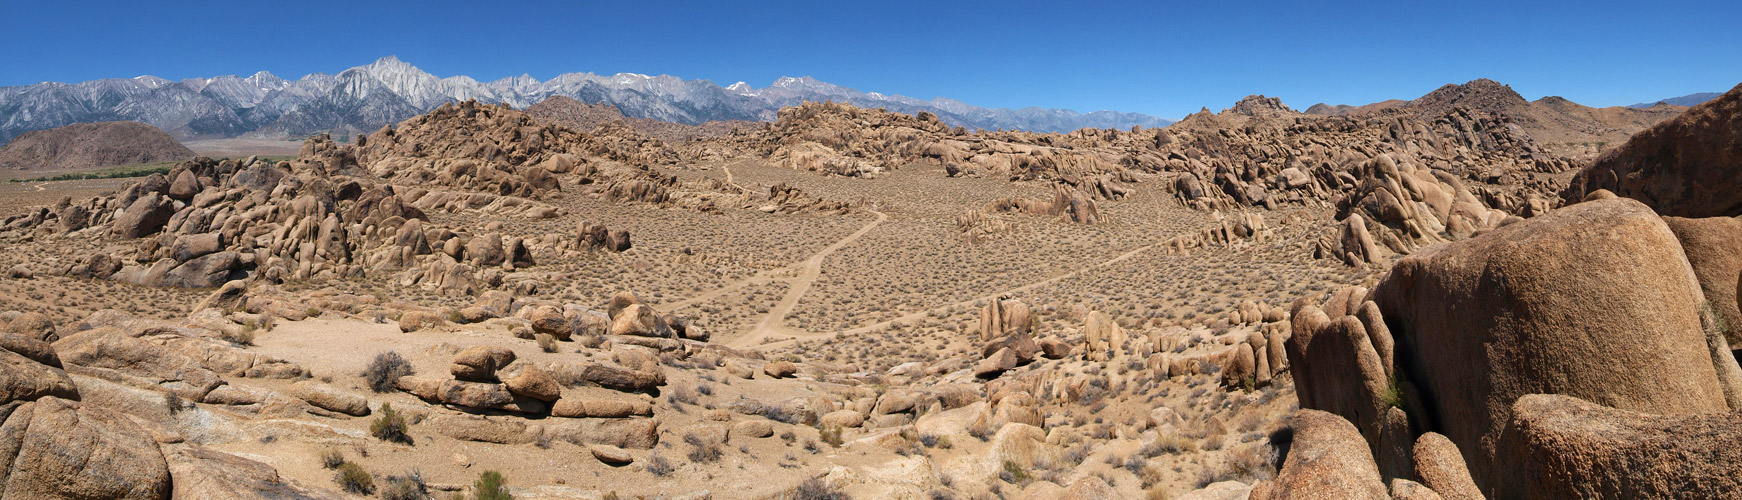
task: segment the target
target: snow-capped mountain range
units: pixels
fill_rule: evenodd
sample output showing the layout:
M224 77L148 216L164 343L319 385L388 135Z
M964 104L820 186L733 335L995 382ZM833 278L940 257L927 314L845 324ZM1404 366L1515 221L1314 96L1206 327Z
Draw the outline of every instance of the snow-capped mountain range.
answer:
M1089 127L1101 128L1160 127L1172 121L1144 114L1100 111L1090 113L1033 107L1019 109L985 108L943 98L927 100L856 90L807 78L782 77L764 89L741 82L723 87L706 80L687 80L667 75L567 73L542 82L524 74L483 83L466 76L437 77L391 56L332 75L317 73L290 81L263 71L247 77L224 76L173 81L150 76L69 83L50 82L0 88L0 144L24 132L83 122L127 120L150 123L182 139L234 137L299 137L328 130L339 133L370 132L448 103L472 99L524 108L553 96L567 96L583 102L613 104L627 116L693 124L714 120L773 120L779 108L807 101L830 100L906 113L931 112L947 123L974 129L1014 129L1038 131L1066 131Z

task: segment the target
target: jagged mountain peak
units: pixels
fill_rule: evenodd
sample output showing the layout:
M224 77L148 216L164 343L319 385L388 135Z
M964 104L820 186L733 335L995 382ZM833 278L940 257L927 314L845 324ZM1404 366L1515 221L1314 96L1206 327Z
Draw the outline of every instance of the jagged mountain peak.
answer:
M150 75L141 75L131 78L135 82L140 83L154 88L172 83L170 80Z
M845 87L820 81L810 76L793 77L784 76L777 79L771 84L771 88L778 88L803 91L839 93L847 92L854 93L860 93L859 91Z
M395 55L388 55L378 59L369 65L371 67L394 68L413 68L413 66L401 60Z

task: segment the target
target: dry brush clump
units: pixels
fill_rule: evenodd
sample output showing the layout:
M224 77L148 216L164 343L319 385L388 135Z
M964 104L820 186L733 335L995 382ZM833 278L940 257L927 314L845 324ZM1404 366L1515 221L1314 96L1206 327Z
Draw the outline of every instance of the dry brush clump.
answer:
M374 357L370 363L361 374L370 389L378 393L386 393L396 391L396 381L401 377L414 375L415 371L407 361L395 351L387 351Z

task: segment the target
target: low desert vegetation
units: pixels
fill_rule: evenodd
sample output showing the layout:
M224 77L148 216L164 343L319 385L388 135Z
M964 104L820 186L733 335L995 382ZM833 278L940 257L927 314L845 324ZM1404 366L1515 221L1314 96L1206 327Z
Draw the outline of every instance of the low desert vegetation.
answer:
M336 467L335 481L347 492L362 495L370 495L374 493L375 487L373 476L360 465L352 462L345 462Z
M415 375L414 371L410 364L395 351L387 351L374 357L370 363L361 374L372 391L379 393L391 392L396 390L396 381L401 377Z
M408 425L404 416L393 408L390 403L383 403L378 411L379 415L370 425L370 434L380 440L390 442L405 444L413 444L412 439L408 432Z
M471 500L511 500L515 498L507 487L507 481L500 472L487 470L481 473L478 479L473 483Z

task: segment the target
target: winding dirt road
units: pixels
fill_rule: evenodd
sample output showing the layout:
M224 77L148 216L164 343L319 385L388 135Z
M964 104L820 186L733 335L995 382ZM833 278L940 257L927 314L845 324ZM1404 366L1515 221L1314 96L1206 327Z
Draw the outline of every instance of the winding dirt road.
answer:
M790 286L786 294L755 327L743 336L728 341L728 347L743 347L754 346L772 334L790 335L796 338L814 337L819 335L785 326L785 319L820 275L822 263L829 255L864 235L889 218L885 213L871 210L878 217L857 231L815 254L800 264L801 269L798 275L787 279Z
M1072 271L979 296L910 312L894 318L844 330L828 332L809 332L786 325L785 320L821 274L823 261L831 254L866 234L889 218L884 212L866 209L878 216L875 220L799 263L761 272L744 279L684 300L660 305L659 309L671 312L716 298L728 292L749 286L780 281L790 285L782 299L752 328L722 341L728 347L761 349L782 347L799 341L833 337L844 334L861 334L878 330L900 322L915 322L934 312L950 308L971 306L978 302L1019 294L1128 260L1161 244L1152 243L1138 247L1102 261L1090 264ZM723 166L729 184L736 186L730 169ZM774 336L787 337L771 342L766 340Z
M877 217L858 230L814 254L805 260L785 267L759 272L749 277L683 300L658 305L657 309L673 312L716 298L726 293L752 285L780 282L788 283L789 287L784 297L750 330L725 341L726 345L733 347L751 347L772 335L788 335L797 338L811 338L819 335L785 326L785 319L821 274L822 263L829 255L863 236L888 219L887 213L866 209Z

